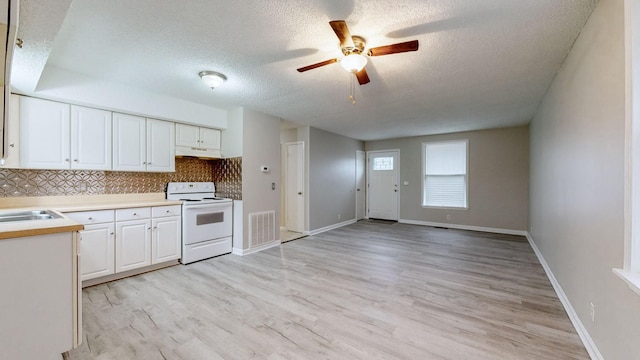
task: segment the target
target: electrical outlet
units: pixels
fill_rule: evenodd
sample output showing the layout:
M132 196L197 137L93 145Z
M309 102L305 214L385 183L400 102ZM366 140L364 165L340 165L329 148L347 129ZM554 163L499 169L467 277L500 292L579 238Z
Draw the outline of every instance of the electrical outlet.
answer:
M77 187L78 187L78 191L82 192L86 192L87 190L87 182L83 180L81 180L80 182L79 180Z
M341 213L338 213L338 220L341 220Z
M595 306L591 301L590 303L590 317L592 322L595 322Z
M446 220L449 221L451 220L451 215L449 214L446 215Z

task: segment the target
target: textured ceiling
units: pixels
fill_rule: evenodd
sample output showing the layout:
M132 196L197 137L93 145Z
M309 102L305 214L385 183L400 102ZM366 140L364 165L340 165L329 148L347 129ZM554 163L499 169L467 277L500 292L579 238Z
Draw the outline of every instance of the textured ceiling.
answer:
M326 0L246 1L194 0L76 0L70 1L22 0L20 35L27 43L45 43L40 49L27 49L16 57L17 66L31 58L35 79L49 66L209 106L228 109L244 106L293 122L364 140L368 140L520 125L528 123L597 0L407 0L387 1ZM356 106L349 101L350 75L336 63L300 74L296 68L341 56L338 41L329 24L329 20L346 20L352 33L367 38L367 48L416 39L421 43L419 51L371 58L366 68L371 80L369 84L356 87ZM224 85L212 91L201 82L197 75L202 69L223 72L229 79Z

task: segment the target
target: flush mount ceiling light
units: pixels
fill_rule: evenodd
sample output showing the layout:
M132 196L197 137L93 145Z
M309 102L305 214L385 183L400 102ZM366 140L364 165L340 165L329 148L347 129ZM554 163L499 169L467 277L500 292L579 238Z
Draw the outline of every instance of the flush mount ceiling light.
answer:
M220 73L213 71L201 71L199 74L200 78L204 81L206 85L213 89L221 85L227 80L226 76Z
M356 53L352 53L344 57L340 61L340 65L346 70L350 72L358 72L362 70L367 63L367 58L360 54Z

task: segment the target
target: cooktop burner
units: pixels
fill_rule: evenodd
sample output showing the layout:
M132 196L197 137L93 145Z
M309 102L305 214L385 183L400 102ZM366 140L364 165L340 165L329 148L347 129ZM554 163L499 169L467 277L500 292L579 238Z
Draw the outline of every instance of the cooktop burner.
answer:
M212 182L170 182L167 186L166 198L169 200L178 200L183 201L183 205L187 206L191 206L203 204L217 203L220 202L231 202L231 199L216 196L215 191L215 184Z

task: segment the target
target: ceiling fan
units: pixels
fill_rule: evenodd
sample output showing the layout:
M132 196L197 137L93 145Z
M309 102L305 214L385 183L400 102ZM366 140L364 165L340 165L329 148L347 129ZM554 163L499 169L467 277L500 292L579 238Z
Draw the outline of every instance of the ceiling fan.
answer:
M340 46L344 57L340 59L336 58L303 67L297 69L298 72L303 72L334 63L339 62L348 71L354 73L360 85L366 84L370 82L366 69L364 68L367 63L367 59L364 55L365 53L366 41L363 37L357 36L352 36L345 21L343 20L329 21L329 23L340 41ZM367 49L366 55L371 56L379 56L418 50L418 40L410 41Z

